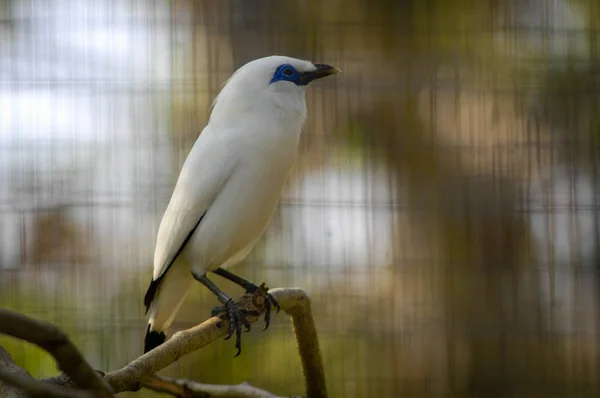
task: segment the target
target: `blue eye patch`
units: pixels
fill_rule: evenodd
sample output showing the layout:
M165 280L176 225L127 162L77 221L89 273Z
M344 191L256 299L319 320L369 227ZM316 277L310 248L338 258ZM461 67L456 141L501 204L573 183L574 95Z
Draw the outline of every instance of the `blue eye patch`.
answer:
M298 85L299 81L300 75L295 68L291 65L287 64L284 64L279 66L276 70L270 83L274 83L278 81L289 81L294 83Z

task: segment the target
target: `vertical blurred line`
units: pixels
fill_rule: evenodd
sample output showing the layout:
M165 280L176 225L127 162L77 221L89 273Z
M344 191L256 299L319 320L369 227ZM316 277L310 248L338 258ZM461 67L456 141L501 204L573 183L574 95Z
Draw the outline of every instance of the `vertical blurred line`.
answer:
M581 292L580 294L582 272L581 267L580 238L579 229L581 228L579 215L580 211L586 212L585 206L580 210L578 196L578 183L580 179L585 177L585 175L580 176L579 170L581 166L577 164L571 164L572 170L568 174L569 181L568 210L569 216L570 244L569 269L573 274L573 306L569 309L574 315L573 332L571 339L578 342L585 335L582 329ZM584 93L573 93L573 95L579 95ZM567 112L573 112L570 108ZM577 141L575 145L580 145ZM581 371L581 369L576 369L576 371Z
M600 190L599 184L600 174L598 169L600 165L599 152L600 154L600 123L597 121L595 126L592 126L590 145L591 172L592 176L593 204L595 244L594 257L595 255L595 288L596 298L595 309L594 336L597 342L600 335L600 199L598 193ZM591 60L591 75L592 87L598 90L599 69L600 65L598 54L599 49L598 44L598 36L600 33L600 26L598 22L600 18L600 8L598 1L592 0L587 0L589 23L588 22L590 49L589 53ZM593 101L592 108L597 110L600 102L598 99L598 91L588 97ZM594 364L597 374L600 367L599 358L597 354L594 358ZM596 392L600 391L600 376L596 376L595 384Z
M127 116L131 119L133 133L130 140L124 144L130 154L129 158L135 159L134 163L133 178L135 188L132 193L132 198L125 198L133 203L144 199L144 203L136 205L130 204L138 231L142 231L141 212L147 204L145 200L147 196L142 193L143 182L140 177L144 175L140 169L141 165L139 159L147 153L152 154L152 146L148 132L142 132L140 126L142 118L151 117L150 115L143 115L140 111L140 107L146 107L153 94L152 87L153 78L151 67L143 71L136 53L138 40L144 40L147 46L152 42L153 33L157 33L153 18L154 5L156 0L147 0L141 3L137 0L130 0L129 7L129 27L128 38L131 44L132 50L131 56L133 68L127 71L129 80L129 97L131 114ZM135 246L131 252L135 254L134 258L139 259L140 249L140 240L135 238L131 244ZM128 263L127 275L137 269L139 265ZM147 59L151 59L151 51L142 51ZM157 109L152 109L152 114L156 117ZM146 23L140 23L141 16L145 19ZM145 34L146 38L137 37L141 34ZM147 160L152 162L152 156Z
M24 17L20 18L17 17L15 21L16 34L13 42L15 51L11 59L12 63L17 65L12 76L14 79L14 93L17 101L13 103L13 123L11 131L9 133L14 140L15 144L15 148L19 153L16 167L14 167L17 177L12 194L16 204L20 198L19 197L25 189L29 189L33 187L26 183L26 178L33 176L25 174L26 168L26 160L28 156L23 138L23 125L20 115L18 111L20 95L27 87L27 79L24 68L23 44L26 43L23 32L27 25L28 20ZM26 261L30 242L26 239L28 238L27 229L28 225L27 221L31 219L31 215L25 212L20 212L21 240L22 243L21 247L22 259ZM25 2L18 3L14 0L13 5L15 8L18 6L22 7L21 14L24 14ZM30 202L35 205L36 200L35 195L35 190L32 190L32 198ZM35 170L35 158L31 166L31 170ZM19 293L21 287L15 287L15 294ZM31 135L35 138L35 132ZM18 15L17 10L13 11Z
M10 111L11 115L7 133L10 137L7 141L7 147L2 151L12 151L17 153L11 166L11 174L9 180L10 186L9 201L17 205L15 194L16 187L19 187L21 172L20 167L12 166L16 163L18 165L23 164L22 159L24 155L18 138L14 133L19 127L19 123L17 119L16 105L14 99L17 94L19 86L18 81L18 74L14 65L17 65L17 47L16 42L18 35L15 33L18 28L18 24L14 17L15 10L14 0L7 0L7 18L9 22L8 37L8 45L7 80L8 96ZM24 212L18 212L17 216L19 225L20 245L18 265L23 268L26 255L26 231L25 227L26 217ZM13 292L17 292L13 286ZM14 207L12 211L17 211Z
M441 270L445 293L445 297L450 301L444 306L444 317L447 381L448 395L453 398L458 394L456 381L457 375L455 364L457 359L455 354L457 337L455 319L456 305L455 280L463 276L455 274L463 272L464 266L455 266L452 262L445 264ZM424 13L427 41L428 56L431 57L429 64L428 86L431 93L429 107L430 111L428 128L429 132L429 142L437 142L436 136L438 129L437 123L438 83L438 69L440 65L439 55L440 49L437 27L437 5L433 0L429 0L427 9ZM437 164L432 170L428 194L432 195L434 205L428 207L427 211L438 213L441 211L439 198L435 198L432 188L439 186L439 172ZM415 141L411 141L410 151L417 151L420 146L413 146ZM460 101L455 99L455 103L460 107ZM459 79L459 75L455 75L455 79ZM452 261L457 261L455 257Z
M542 34L542 44L543 50L541 54L542 59L536 59L537 63L545 66L544 71L547 71L551 65L550 51L549 47L551 38L550 39L551 32L550 27L552 23L549 19L549 1L543 5L539 6L542 8L542 28L541 26Z
M4 4L2 12L3 18L2 22L6 27L0 31L3 32L2 36L2 41L4 45L0 48L6 47L7 51L0 54L3 60L2 65L6 67L3 73L3 85L2 90L6 92L8 99L10 118L9 128L15 124L13 101L13 85L16 83L13 81L14 73L13 67L15 58L14 49L14 32L16 28L16 23L13 17L12 0L8 0L0 4ZM12 139L14 137L10 136L0 150L4 152L12 149L16 149ZM14 169L9 178L10 183L13 187L15 184L15 174ZM11 196L7 196L9 204L12 200Z
M47 51L44 52L49 55L49 59L44 60L46 67L46 73L42 73L45 77L46 81L38 85L37 86L40 93L40 97L46 99L48 104L50 103L52 86L51 75L50 71L51 67L50 65L53 52L50 51L50 22L49 22L51 13L50 12L50 5L46 3L45 8L47 19L43 23L45 26L45 32L44 42L46 43ZM34 64L34 69L38 66ZM36 188L34 182L34 189Z
M159 179L151 177L159 175L156 171L157 155L159 148L161 131L159 122L160 118L159 115L164 109L158 105L157 97L163 98L160 85L164 83L159 78L160 74L157 71L152 60L156 59L156 50L158 47L158 33L163 31L170 35L171 30L164 29L160 30L161 24L166 23L170 27L171 12L166 15L159 15L157 8L157 1L153 0L150 8L147 12L148 16L148 20L145 26L146 33L149 37L147 41L147 66L149 80L148 85L149 90L148 94L148 102L152 111L151 119L155 128L150 130L152 133L143 142L149 141L149 162L148 169L151 173L142 175L148 175L150 180L147 186L149 190L148 194L141 194L148 198L147 209L151 215L153 215L158 191L157 187ZM172 48L169 47L166 56L171 59ZM143 264L139 264L139 269L148 269ZM165 81L164 86L170 87L169 81ZM143 253L139 252L139 258L144 258ZM140 221L140 225L144 224Z
M277 23L277 19L274 15L273 10L274 12L275 1L271 0L266 0L266 6L264 9L264 16L265 14L264 24L266 27L266 38L262 39L266 42L268 50L270 50L274 48L278 48L279 43L277 39L281 33L276 29L280 26ZM293 7L294 2L288 2L287 6ZM253 0L242 0L249 3ZM255 55L253 58L257 58Z
M288 49L284 45L301 39L301 35L310 35L310 43L307 56L317 59L322 63L321 53L318 48L316 29L318 19L323 19L320 6L317 0L310 0L309 13L298 18L288 25L281 24L276 18L276 10L288 14L295 15L302 10L297 2L288 4L286 9L281 8L276 9L272 0L267 8L268 21L268 45L270 49L284 48ZM307 128L301 138L299 152L304 153L309 153L311 144L315 135L315 127L324 125L317 118L324 118L326 114L326 105L323 99L323 89L311 91L314 100L309 101L309 114L313 115L310 122L312 127L309 131ZM344 171L344 161L351 160L337 153L333 156L338 158L332 162L332 166L317 169L320 178L321 192L326 196L330 187L326 187L326 178L335 174L336 179L329 179L335 183L337 192L343 192L343 181L340 177ZM350 268L348 264L348 247L343 247L342 256L344 264L342 268L345 292L351 291ZM321 239L326 239L327 221L328 209L321 208L319 214L318 227L321 232ZM348 213L353 212L352 208L345 208L338 203L337 211L342 220L347 219ZM338 268L339 264L332 264L330 251L322 254L322 261ZM340 238L345 242L347 236L353 232L342 228L340 232ZM314 167L307 162L308 169L301 171L305 175L315 173ZM306 263L301 266L310 273L311 264ZM307 29L298 30L299 21L304 24ZM277 39L283 34L289 43ZM365 172L364 168L359 168L359 172ZM316 109L320 104L321 110ZM298 53L291 56L300 56ZM321 96L320 101L316 96Z
M267 54L268 44L264 39L264 25L268 24L268 16L264 11L266 7L266 0L235 0L233 1L228 1L228 9L229 29L228 34L231 39L233 55L233 64L235 68L238 68L253 58L257 58L257 54ZM248 29L247 26L253 27L254 29Z
M94 5L87 4L84 8L83 17L87 23L85 27L84 56L84 70L83 75L89 80L86 85L85 93L89 96L89 105L93 109L97 109L93 104L98 98L95 89L98 87L96 70L90 65L90 30L94 28L96 24L93 18L94 13L88 9ZM94 209L88 208L85 215L85 230L89 232L89 239L87 242L93 252L94 248L93 213ZM93 180L93 167L85 167L84 170L76 170L79 172L84 171L87 175L86 181ZM84 151L85 155L77 158L90 158L91 154L91 145L87 145L82 148L80 147L79 151ZM77 193L83 197L81 199L85 201L92 201L91 193L86 191ZM94 127L90 127L90 135L92 142L97 138L98 130ZM79 154L74 154L74 160Z
M557 275L556 238L556 232L557 228L555 225L556 218L552 213L557 211L556 195L553 188L557 182L559 177L556 171L556 167L552 167L550 173L550 183L544 194L548 197L547 217L548 221L549 256L550 294L550 298L549 325L556 325L556 311L555 309L557 289L556 281ZM542 6L543 13L542 18L542 36L543 50L541 53L541 59L536 58L536 65L543 66L543 72L547 73L551 70L553 58L551 58L549 49L551 32L550 28L552 21L549 21L549 7L547 3ZM550 134L550 165L557 165L560 160L557 156L556 151L560 149L560 132L553 124ZM547 336L549 347L549 352L553 354L557 353L558 343L554 330L550 330ZM549 377L553 378L561 376L555 374L557 366L552 366L549 370ZM559 95L556 91L550 95ZM563 364L565 359L569 358L563 358Z
M204 42L206 47L204 51L207 59L207 70L203 72L209 74L204 89L201 88L197 78L195 85L196 87L195 96L202 90L208 95L208 104L210 106L220 90L221 83L221 75L225 72L229 75L231 71L222 71L220 68L220 46L219 25L223 22L220 18L221 10L226 10L230 1L225 1L203 0L200 7L197 8L194 13L195 18L194 23L194 50L197 50L197 44L198 37L204 37ZM195 75L198 73L199 58L199 54L195 51L193 58ZM207 114L209 109L204 109Z
M201 20L204 13L208 8L207 5L210 0L192 0L191 6L192 8L192 21L191 58L191 75L193 91L193 109L197 111L199 110L199 100L198 96L199 90L202 90L198 76L200 72L198 66L198 38L201 33ZM210 65L212 65L211 58L211 49L208 31L207 27L204 39L205 39L207 48L204 52L207 59L208 70L203 72L209 74L208 85L204 87L204 90L208 89L210 91L211 72ZM194 127L195 123L198 119L194 117L192 118L190 131L194 138L202 132L194 130L199 129L202 127ZM184 89L184 98L186 97Z
M320 9L316 0L307 0L305 4L297 6L292 12L292 2L288 2L285 8L280 10L289 15L297 15L296 19L288 25L285 34L288 39L288 43L296 39L299 35L292 38L291 28L296 27L299 21L309 28L298 33L301 34L310 34L309 31L314 28L316 15L320 14ZM315 118L325 113L321 113L316 110L318 102L324 108L323 101L316 101L308 99L307 106L308 118L306 128L303 129L303 133L300 138L298 153L308 153L314 126L319 125ZM325 185L326 175L339 175L340 169L338 165L341 158L331 161L330 171L323 168L315 171L311 168L310 161L303 162L297 169L296 174L303 175L316 174L320 179L319 190L325 195L327 195L327 189ZM262 32L262 36L266 35L264 46L268 49L279 48L277 42L274 38L280 34L274 27L283 25L276 25L272 17L275 6L272 0L265 1L266 17L264 22L267 26L266 32ZM324 214L327 210L319 209L318 225L319 231L324 231ZM302 218L308 218L309 211L303 208L300 212ZM316 48L312 46L311 53L313 57L316 56ZM297 14L305 9L310 9L306 15ZM315 96L316 92L310 90L308 97ZM303 264L302 267L309 268L309 264ZM310 244L306 240L305 245ZM343 255L347 256L347 250ZM339 181L337 188L339 192ZM347 231L340 231L343 234ZM300 56L295 54L290 56ZM298 196L302 197L302 192ZM344 210L340 210L342 215ZM343 270L347 272L347 267Z
M6 69L0 75L0 94L9 98L11 92L10 61L10 48L12 36L13 24L10 11L10 0L0 2L0 43L4 44L0 49L0 65L7 65L8 73ZM13 262L15 259L4 253L0 253L0 284L4 282L6 277L6 270L10 269L14 266ZM7 218L12 218L10 202L11 204L10 191L0 194L0 209L5 207L8 211L4 214L0 213L0 222L4 223ZM0 157L4 157L11 145L10 141L5 137L0 146ZM9 186L12 178L8 175L7 170L0 168L0 178L9 182ZM0 120L0 134L5 134L1 129L8 123ZM9 112L12 112L11 105L12 101L9 100L8 105L9 120L12 119ZM0 234L4 237L5 231L1 230ZM8 46L8 52L3 50Z
M549 174L549 184L543 189L544 205L547 231L548 265L550 307L548 325L555 325L556 319L555 302L556 304L556 277L557 275L555 245L556 240L555 231L555 218L553 214L557 209L555 201L554 189L553 188L557 182L557 176L556 167L551 167ZM548 20L548 6L542 5L542 24L541 28L542 44L542 51L534 59L535 64L543 68L543 72L546 73L550 70L551 62L548 49L549 41L550 22ZM556 159L557 128L552 124L550 127L550 140L549 144L550 152L550 165L556 165L559 159ZM550 343L550 351L552 352L555 338L553 333L550 333L548 338ZM558 95L555 90L549 95Z
M137 1L137 7L141 12L144 20L137 21L138 28L144 36L146 64L145 69L145 81L139 81L139 88L136 100L135 119L138 123L135 129L138 139L135 150L137 154L135 177L137 181L137 189L135 193L134 203L141 200L143 204L141 211L136 211L137 231L142 231L146 224L146 216L152 208L152 202L156 196L155 188L158 174L154 172L156 162L157 146L157 137L161 132L160 117L165 109L156 106L156 97L162 98L162 89L169 86L168 81L160 81L160 69L153 60L158 59L155 54L160 45L158 35L168 31L164 27L168 19L157 16L157 0L151 0L149 4L145 1ZM136 258L138 262L131 271L137 273L141 269L147 269L147 265L139 263L144 257L143 249L148 246L141 244L141 239L136 239ZM151 114L145 114L144 109L149 109ZM144 119L149 119L152 123L144 123ZM143 126L149 126L149 131L145 131ZM138 73L134 71L134 80ZM163 56L169 56L168 52Z
M154 126L160 126L159 112L166 111L163 102L165 98L169 98L169 105L166 109L169 118L173 117L171 109L172 99L167 93L166 88L164 93L160 92L161 86L160 74L157 72L157 68L153 68L154 64L152 60L157 59L156 48L158 47L157 32L153 32L151 41L149 40L149 49L147 61L150 74L150 80L149 84L150 92L150 101ZM173 19L174 1L172 1L166 15L159 15L157 8L157 2L153 0L152 7L152 18L156 21L163 21L164 16L169 29L163 29L169 36L168 40L171 44L168 48L166 55L170 61L168 68L168 81L165 82L166 87L172 92L174 84L172 77L173 72L174 46L175 44L173 31L174 29ZM155 176L159 175L157 168L157 155L162 144L161 136L162 132L160 128L155 128L150 138L152 148L150 158L150 176ZM160 200L159 192L162 192L162 180L152 177L149 186L151 193L149 196L151 201L148 205L149 213L153 216L158 210L158 204ZM156 219L157 218L153 217L152 225L154 230L157 230ZM167 123L168 129L172 128L172 124ZM156 95L158 90L161 95ZM142 264L139 265L144 268Z
M172 137L171 144L172 147L177 148L177 130L179 125L178 114L175 108L178 104L177 97L178 88L183 84L178 77L178 73L179 66L177 61L177 57L179 52L178 40L178 26L177 22L178 18L177 14L178 10L177 4L179 4L181 0L172 0L170 6L169 19L171 36L170 41L171 44L170 49L170 77L171 81L170 90L169 118L170 120L168 124L169 131L168 137ZM155 212L159 212L163 210L162 200L157 200L154 207ZM155 228L157 229L158 224L155 224Z
M221 26L227 23L221 16L227 15L227 10L231 1L214 1L204 0L205 4L205 12L201 14L197 21L197 25L204 30L207 49L209 74L208 85L209 104L216 97L220 90L222 84L221 77L223 74L229 76L233 70L221 70L221 61L222 56L221 51L221 29L228 31L229 30Z
M304 33L308 35L309 39L307 40L309 53L308 55L313 59L318 60L322 60L323 50L323 43L319 41L318 32L318 26L321 26L323 22L320 21L324 20L321 12L317 11L318 7L315 6L308 10L310 16L314 19L308 21L308 27ZM325 62L323 61L317 61L320 62ZM325 44L329 45L330 43Z
M109 141L109 164L114 164L116 160L115 157L115 147L114 145L116 132L115 121L115 104L109 101L108 104L109 111L108 112L109 121L107 125L109 129L105 136L107 136ZM112 95L114 92L114 73L115 66L111 61L114 57L107 57L107 70L108 68L106 87L100 93L101 96L108 95ZM109 47L113 46L114 41L113 32L114 34L113 15L114 10L113 5L113 0L108 0L107 14L108 34ZM114 186L109 185L108 199L110 203L115 203L115 193ZM112 212L112 222L116 224L116 213ZM116 258L115 253L113 248L110 255L110 258ZM109 184L113 183L115 181L110 181Z
M123 144L126 148L115 148L121 152L118 157L123 158L123 150L127 151L127 159L136 159L131 163L135 166L132 173L135 189L130 193L132 197L125 199L130 201L131 211L135 217L134 221L138 226L137 231L141 231L144 225L141 220L141 215L147 203L140 205L132 204L139 200L155 196L143 194L141 188L146 181L142 182L140 176L147 175L140 171L140 157L150 153L149 162L154 163L154 153L151 149L153 135L141 131L140 125L147 125L140 120L145 117L150 117L156 120L158 109L152 108L151 115L143 114L140 109L148 109L148 103L154 98L154 78L151 59L153 54L151 50L152 39L157 32L155 23L156 0L148 0L141 2L137 0L130 0L127 7L123 7L126 14L123 19L131 22L127 24L127 32L128 48L131 48L129 67L125 69L128 81L123 82L129 89L127 93L131 113L125 117L130 119L133 131ZM123 328L122 312L109 314L109 323L112 318L112 328L102 328L102 358L107 361L110 356L105 354L111 350L111 335L120 335ZM119 265L125 276L122 280L129 279L130 273L143 269L142 264L133 264L131 260ZM134 249L129 252L134 254L132 261L144 258L141 252L140 239L130 239L130 244L134 245ZM140 52L146 56L149 64L144 71L137 57ZM110 296L113 300L111 307L118 308L119 302L122 298L120 294ZM143 40L147 47L145 51L138 51L136 44ZM145 23L140 21L141 17L145 17ZM110 93L118 97L120 93ZM158 123L153 124L158 129ZM141 34L147 36L142 39ZM116 214L122 210L115 210Z
M496 275L498 288L496 289L498 296L496 300L498 306L497 313L499 317L499 363L500 371L499 380L509 380L509 373L507 356L508 346L508 334L514 332L508 328L508 317L505 305L504 295L506 290L504 280L504 273L501 269ZM506 100L500 96L509 96L513 103L519 103L519 99L520 88L515 86L506 92L503 90L499 90L498 81L497 70L492 69L491 71L493 81L492 86L493 93L491 98L495 104L492 112L497 112L497 108ZM506 146L498 151L494 151L498 158L497 162L498 168L497 172L492 171L492 179L499 185L503 179L503 172L510 167L508 157L505 158L503 152L512 150ZM517 290L514 282L516 277L513 264L511 264L507 267L511 284L510 290L513 294L512 300L516 299L514 295ZM496 231L498 240L502 242L501 230L499 226L494 226L499 229ZM497 21L498 18L492 6L491 11L493 21ZM510 129L515 127L510 125L503 133L508 136L511 134ZM502 137L503 142L508 142L510 137ZM513 213L506 216L513 217ZM492 116L493 119L498 116Z
M188 84L188 79L194 79L193 69L190 72L190 56L194 56L194 44L190 37L193 31L190 20L190 15L193 10L192 4L187 0L178 0L171 3L172 45L171 78L173 83L170 89L170 101L169 108L171 113L169 127L170 144L173 157L172 171L178 170L183 162L184 155L180 151L187 146L187 134L194 123L194 112L187 112L190 106L186 92L193 92L195 88L195 81L191 80L191 88L186 88ZM158 207L161 212L164 208L164 204L161 199L161 203ZM171 186L174 173L169 173L171 177L169 182Z
M581 250L581 240L592 238L581 236L582 220L580 213L586 214L589 210L586 202L581 209L579 200L581 180L585 185L589 176L576 159L569 159L568 169L572 169L568 172L569 184L568 207L570 236L569 243L571 249L569 255L569 270L573 275L573 304L569 311L574 314L571 339L576 342L585 340L585 332L586 322L584 322L585 311L583 306L581 290L585 275L582 269L583 261ZM584 32L570 28L564 33L567 44L567 59L569 63L580 64L582 60L578 59L579 55L574 55L577 50L573 48L574 38L586 36ZM578 110L574 108L572 104L565 110L567 118L567 125L575 131L579 130L579 120ZM567 90L568 103L573 104L575 98L588 97L585 88L578 84L573 84L571 89ZM582 139L580 135L576 135L574 140L569 138L569 150L578 153L582 153ZM578 361L574 364L575 372L585 371L580 368L582 362ZM574 80L580 78L572 72L569 78ZM574 355L567 360L573 360ZM571 4L572 8L578 5Z
M94 109L102 109L102 112L106 115L102 106L100 95L103 84L100 80L102 75L101 71L104 65L99 59L92 58L93 61L90 68L90 74L91 78L90 85L90 94L93 99L90 102ZM98 29L103 23L102 18L98 17L94 17L100 9L100 1L96 1L89 5L91 12L87 15L91 15L91 27L88 31ZM91 129L93 133L92 136L92 143L85 149L91 157L91 155L98 152L94 149L94 142L100 142L99 137L102 135L100 123L96 123ZM91 208L88 213L88 223L87 227L93 240L96 235L95 226L95 221L99 208ZM93 167L87 168L88 181L91 181L96 173ZM87 191L86 196L91 201L93 193ZM102 262L102 252L98 256L98 261ZM92 248L97 244L92 241ZM110 109L110 103L106 106ZM103 123L105 127L109 123ZM90 33L94 38L93 33Z
M595 69L599 67L598 62L600 62L599 55L600 48L598 41L598 35L600 35L600 5L598 1L592 0L588 0L588 4L589 10L588 14L590 19L588 24L590 28L589 34L590 36L590 54L593 62L592 63Z

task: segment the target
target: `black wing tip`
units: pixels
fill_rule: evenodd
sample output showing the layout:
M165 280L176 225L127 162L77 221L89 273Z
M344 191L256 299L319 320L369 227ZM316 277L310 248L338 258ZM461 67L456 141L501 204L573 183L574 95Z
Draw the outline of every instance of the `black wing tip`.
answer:
M159 278L155 280L153 278L151 281L144 298L144 304L146 308L145 313L147 314L151 305L154 300L155 299L159 284L162 278L163 277L159 277Z
M164 332L150 331L150 324L148 326L145 338L144 347L144 354L155 348L159 346L164 342L166 338L166 334Z
M161 276L155 279L157 280L152 279L149 286L144 298L144 304L146 308L146 314L147 314L152 303L155 298L160 282L169 269L177 258L181 253L195 231L206 213L205 211L200 217L198 221L191 231L190 231L173 257L164 269Z

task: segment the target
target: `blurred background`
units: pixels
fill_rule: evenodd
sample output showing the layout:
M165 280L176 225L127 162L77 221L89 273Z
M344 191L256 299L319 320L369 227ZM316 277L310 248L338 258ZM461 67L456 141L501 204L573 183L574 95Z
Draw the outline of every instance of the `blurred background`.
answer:
M0 0L0 305L54 322L68 332L95 368L113 371L140 355L146 326L142 298L150 278L156 231L184 159L209 117L208 108L228 75L247 61L275 53L336 65L345 73L310 86L307 97L309 117L303 133L298 161L269 230L251 255L232 271L272 287L301 286L311 293L331 397L566 397L597 396L600 392L600 262L598 217L600 114L600 2L587 0ZM267 333L246 333L244 352L235 361L233 343L220 341L165 370L163 374L202 382L235 384L245 380L279 394L303 394L301 370L289 319L280 313ZM0 343L36 377L57 374L53 360L41 350L1 337ZM206 320L216 299L199 286L188 298L169 334ZM233 296L243 291L214 277ZM159 396L146 391L122 396Z

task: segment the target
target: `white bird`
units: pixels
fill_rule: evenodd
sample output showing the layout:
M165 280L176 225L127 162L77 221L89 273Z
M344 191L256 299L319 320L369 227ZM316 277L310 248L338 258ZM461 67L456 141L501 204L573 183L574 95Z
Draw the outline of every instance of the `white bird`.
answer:
M259 240L266 228L278 203L282 188L295 160L300 133L306 118L305 88L311 81L338 73L339 69L331 66L282 56L270 56L249 62L236 71L226 83L214 102L209 121L192 148L183 166L170 201L160 224L155 251L153 277L144 299L146 310L150 315L145 341L144 353L164 343L167 330L184 300L194 279L200 282L216 295L224 307L216 307L213 311L227 311L230 321L228 339L235 330L237 355L241 352L241 324L250 330L244 314L230 297L207 278L209 270L251 291L257 288L255 284L222 269L242 261ZM269 326L271 306L279 307L276 301L268 295L266 302L265 328Z

